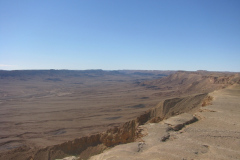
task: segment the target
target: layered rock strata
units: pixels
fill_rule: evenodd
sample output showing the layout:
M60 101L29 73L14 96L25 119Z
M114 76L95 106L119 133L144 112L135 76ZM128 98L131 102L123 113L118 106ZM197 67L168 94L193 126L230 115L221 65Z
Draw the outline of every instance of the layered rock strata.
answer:
M105 132L75 139L76 140L66 142L61 144L48 147L42 149L37 152L27 159L41 160L44 159L48 160L52 160L74 155L83 159L87 159L91 156L100 153L107 148L112 147L119 144L123 144L133 142L137 139L141 137L138 131L138 127L149 122L158 122L169 117L183 113L191 111L198 108L202 105L204 100L207 96L207 94L201 94L199 95L191 96L183 98L179 98L169 99L159 103L157 106L149 110L135 119L127 122L120 126L116 127L110 129Z

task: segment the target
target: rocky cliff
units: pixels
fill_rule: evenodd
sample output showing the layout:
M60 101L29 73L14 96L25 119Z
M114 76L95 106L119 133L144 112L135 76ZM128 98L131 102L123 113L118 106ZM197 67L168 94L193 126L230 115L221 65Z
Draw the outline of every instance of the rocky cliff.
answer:
M194 96L190 96L183 98L178 98L168 99L160 103L155 107L147 111L133 120L127 122L118 127L114 127L110 129L105 132L92 135L75 139L76 140L66 142L61 144L48 147L39 150L27 159L42 160L44 159L49 160L53 160L59 158L61 158L72 155L80 156L81 159L86 159L93 155L100 153L105 149L117 145L135 141L139 136L137 128L141 125L145 124L149 122L158 122L169 117L186 112L190 112L191 110L196 109L202 105L208 94L202 94Z
M240 75L237 73L232 73L214 72L210 72L204 71L192 72L180 71L168 76L160 79L145 81L137 83L137 85L143 86L150 89L159 90L158 96L165 95L169 92L169 94L174 95L189 95L197 92L198 93L207 93L211 92L215 90L224 88L230 85L236 84L236 83L240 84Z

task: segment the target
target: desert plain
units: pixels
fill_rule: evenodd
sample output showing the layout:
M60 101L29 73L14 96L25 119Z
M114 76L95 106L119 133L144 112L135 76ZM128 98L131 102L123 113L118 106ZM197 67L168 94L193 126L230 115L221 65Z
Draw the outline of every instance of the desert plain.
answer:
M25 70L21 71L0 71L0 160L21 160L39 160L43 159L52 160L75 156L70 159L180 159L239 159L239 138L240 132L239 121L239 90L240 78L239 73L199 71L195 72L177 71L148 71L126 70L114 71L92 70L77 71L63 70ZM218 137L208 139L213 134L203 135L201 131L219 133ZM183 126L175 132L174 126ZM202 142L201 136L210 143ZM192 152L188 152L188 148L195 148ZM201 127L196 129L193 125L200 125ZM171 124L173 129L168 131ZM175 121L182 122L176 125ZM229 131L230 138L226 137ZM222 136L224 141L219 140ZM216 108L216 104L221 106ZM230 120L234 117L238 119ZM212 130L207 130L210 126ZM115 146L119 148L111 148Z

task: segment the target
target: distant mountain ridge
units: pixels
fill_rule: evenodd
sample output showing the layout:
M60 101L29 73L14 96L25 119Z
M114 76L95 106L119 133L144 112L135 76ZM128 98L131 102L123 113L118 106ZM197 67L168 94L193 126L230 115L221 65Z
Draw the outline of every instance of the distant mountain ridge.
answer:
M57 76L55 75L76 76L82 76L87 74L92 75L90 74L99 75L108 75L125 74L144 75L148 76L149 75L154 75L165 76L169 75L175 71L160 71L156 70L152 71L144 70L100 70L102 69L92 70L56 70L50 69L52 70L11 70L13 71L0 70L0 77L9 77L26 76L49 75L53 76L53 75Z

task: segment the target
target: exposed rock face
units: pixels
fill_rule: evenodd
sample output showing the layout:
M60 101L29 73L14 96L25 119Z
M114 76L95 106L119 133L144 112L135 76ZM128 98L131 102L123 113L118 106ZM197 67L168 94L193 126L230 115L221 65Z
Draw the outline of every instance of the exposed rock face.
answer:
M213 104L211 103L213 99L213 97L212 96L208 96L204 98L202 105L202 107L209 105Z
M40 150L31 157L35 160L40 160L45 159L52 160L65 157L72 155L80 155L80 159L86 159L91 156L100 153L108 147L114 146L118 144L122 144L135 141L138 138L137 131L138 126L150 122L158 122L166 118L192 110L192 109L200 107L202 104L203 99L208 95L206 94L199 94L201 95L192 96L184 98L177 98L165 100L165 101L160 103L154 108L149 110L135 119L125 123L119 127L115 127L110 129L105 132L80 138L57 145L48 147Z
M190 114L186 113L183 113L183 114L173 117L170 118L164 121L164 123L169 125L172 130L177 131L181 130L185 125L190 124L197 121L198 119Z
M46 159L53 160L58 158L62 158L71 155L77 155L84 151L85 150L90 146L96 146L100 144L101 142L100 140L101 134L95 134L97 135L92 135L87 137L83 137L70 141L57 145L45 148L38 151L33 157L34 160Z
M203 78L209 79L209 81L213 84L232 84L230 85L237 83L239 84L240 80L239 74L234 74L236 75L231 75L215 76L203 76Z
M166 94L166 92L169 92L169 94L181 95L186 94L190 94L195 92L198 91L198 93L208 93L213 91L217 89L221 89L233 84L238 83L240 83L240 75L238 74L227 73L199 71L200 72L190 72L180 71L168 76L160 79L148 81L145 81L138 84L138 85L143 86L147 88L154 89L158 90L159 89L162 91L158 93L160 96Z
M156 119L156 118L160 120L168 118L174 115L175 115L187 112L200 107L199 105L203 103L203 101L207 95L208 94L198 94L200 95L191 96L183 98L178 98L168 99L164 101L159 103L157 107L150 110L151 114L151 117Z
M142 125L141 127L146 136L142 137L142 142L135 142L117 146L105 151L98 155L91 157L90 160L132 160L161 159L175 160L200 159L223 160L229 159L234 160L240 160L240 136L239 127L240 116L239 118L240 108L239 106L240 102L240 85L235 85L222 90L212 92L209 95L214 98L211 105L205 106L199 109L194 115L186 113L171 117L158 123L150 123ZM204 98L208 100L208 97Z

